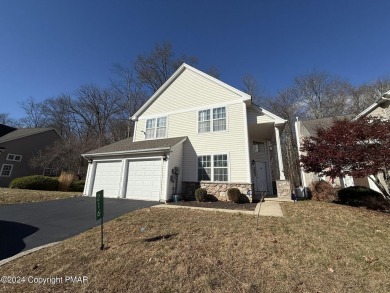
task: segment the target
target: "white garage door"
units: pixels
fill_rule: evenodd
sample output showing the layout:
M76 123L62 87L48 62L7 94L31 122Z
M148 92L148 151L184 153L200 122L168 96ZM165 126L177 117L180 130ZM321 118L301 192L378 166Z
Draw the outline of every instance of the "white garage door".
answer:
M161 185L161 160L157 159L152 160L141 160L129 161L128 172L128 177L126 194L126 198L132 199L151 200L158 201L160 197Z
M96 192L100 190L104 190L104 197L113 197L115 198L119 196L120 186L121 173L122 161L109 161L105 162L97 162L96 169L95 177L93 187L93 191L92 195L95 196Z

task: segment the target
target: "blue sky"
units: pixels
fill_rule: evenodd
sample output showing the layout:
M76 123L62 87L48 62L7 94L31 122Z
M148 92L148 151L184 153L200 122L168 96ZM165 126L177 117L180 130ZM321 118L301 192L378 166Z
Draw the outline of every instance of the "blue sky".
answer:
M19 103L30 97L40 100L62 94L71 94L84 84L93 84L106 88L114 76L111 70L113 62L130 66L138 54L149 52L157 42L169 41L176 53L196 56L199 61L197 68L205 70L212 66L219 69L222 81L240 89L243 75L251 74L271 95L291 85L295 76L307 73L314 69L327 71L344 78L356 85L390 74L390 24L387 15L390 10L390 1L360 0L350 1L280 0L202 1L170 0L162 1L136 0L132 1L110 0L0 0L0 113L9 113L12 119L24 116Z

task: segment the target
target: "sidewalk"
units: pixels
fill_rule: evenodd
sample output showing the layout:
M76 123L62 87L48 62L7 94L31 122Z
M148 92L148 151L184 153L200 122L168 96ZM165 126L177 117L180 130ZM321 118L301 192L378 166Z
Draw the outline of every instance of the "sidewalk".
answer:
M152 208L183 208L196 210L211 211L223 212L230 213L237 213L249 215L271 216L278 217L283 217L283 213L279 202L273 200L269 201L267 200L264 202L257 204L255 211L247 211L227 209L207 208L199 207L195 207L175 205L169 205L163 204L150 207Z

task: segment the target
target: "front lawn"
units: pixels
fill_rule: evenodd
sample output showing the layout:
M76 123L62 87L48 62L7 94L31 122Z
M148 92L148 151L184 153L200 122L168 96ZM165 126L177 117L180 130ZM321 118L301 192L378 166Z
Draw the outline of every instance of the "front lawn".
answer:
M13 261L0 267L0 275L27 277L31 276L44 278L53 277L63 278L63 283L41 285L28 283L11 285L0 284L0 291L39 292L239 292L390 292L390 215L373 211L328 203L307 201L296 203L282 203L284 217L260 217L258 229L255 216L182 209L146 209L131 213L104 224L106 250L100 251L100 226L52 247L44 249ZM65 283L65 276L84 276L88 278L87 282L77 284Z
M68 192L52 191L32 190L24 189L20 189L0 188L0 205L21 203L38 202L57 199L61 199L83 195L79 192Z

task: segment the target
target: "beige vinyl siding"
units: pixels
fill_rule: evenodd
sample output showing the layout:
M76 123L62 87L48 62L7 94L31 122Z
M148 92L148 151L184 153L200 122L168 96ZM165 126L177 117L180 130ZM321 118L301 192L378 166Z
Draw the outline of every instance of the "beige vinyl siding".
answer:
M245 141L244 131L243 106L242 102L234 104L226 105L227 121L227 130L225 131L202 133L198 133L198 111L182 112L169 115L167 121L167 137L174 137L187 136L188 140L184 144L184 150L182 174L182 181L197 181L197 156L201 155L228 154L229 160L229 182L247 182ZM135 137L135 141L144 140L144 134L140 131L144 129L146 119L139 118Z
M219 132L197 133L197 112L187 115L181 114L172 116L169 122L176 125L180 128L170 126L170 135L176 136L183 135L187 135L189 139L184 143L184 151L185 155L183 159L183 181L198 181L197 167L198 169L197 157L201 155L205 155L228 154L229 182L247 182L246 162L247 158L245 145L246 141L244 134L244 129L243 108L242 103L235 104L227 106L227 130ZM187 120L184 117L192 117Z
M174 182L173 184L170 180L170 176L172 175L172 169L176 167L180 167L179 177L178 175L177 193L179 194L181 193L182 185L182 180L183 168L182 164L183 160L183 142L172 147L169 155L169 159L168 176L166 181L168 182L167 191L167 195L166 199L169 200L171 199L173 192Z
M276 122L270 117L253 109L254 108L248 108L247 111L248 123L251 124L271 123L272 123Z
M234 100L241 99L241 96L202 76L190 70L186 69L177 78L144 112L141 116L154 116L162 113L166 113L199 107L212 104L225 103Z
M390 116L390 107L384 108L383 108L379 106L368 115L370 116L375 116L379 117L388 118L390 117L389 114Z

